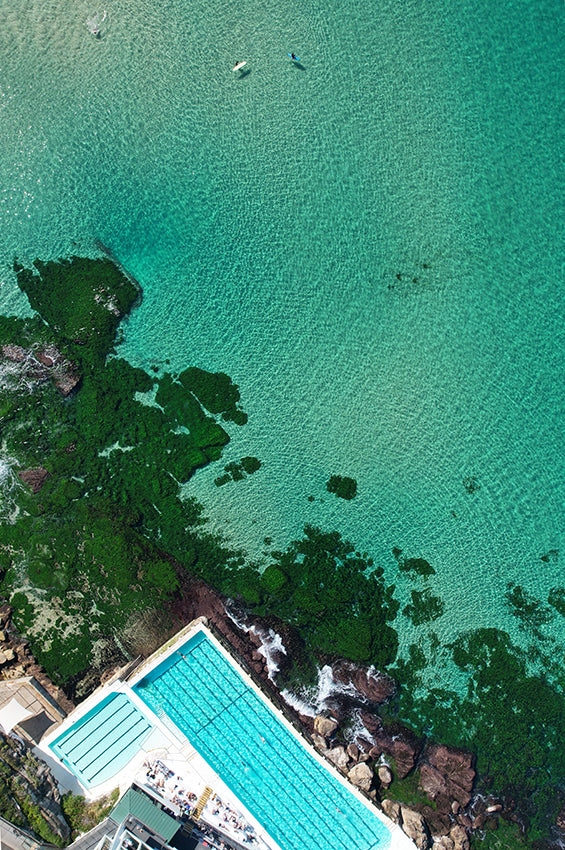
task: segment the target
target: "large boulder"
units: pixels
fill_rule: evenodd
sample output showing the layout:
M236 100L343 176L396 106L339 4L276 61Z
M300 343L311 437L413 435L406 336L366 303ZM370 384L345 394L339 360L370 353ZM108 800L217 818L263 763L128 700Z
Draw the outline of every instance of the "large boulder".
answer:
M451 807L452 802L456 801L463 807L467 806L471 799L475 773L473 766L473 756L469 753L442 745L432 745L425 751L424 760L420 766L420 786L427 796L439 803L445 801ZM440 808L447 810L443 804Z
M317 734L327 738L334 734L338 727L338 723L332 719L319 714L314 721L314 729Z
M453 841L454 845L454 850L470 850L470 840L464 827L457 824L452 827L449 836Z
M381 764L378 768L377 774L381 785L384 788L388 788L393 780L393 775L391 770L389 766L385 764Z
M455 850L455 845L453 839L449 836L442 836L434 840L433 850Z
M374 735L376 746L394 761L393 770L398 779L403 779L413 770L421 749L421 743L413 733L401 726L393 725L390 728L377 730Z
M45 469L41 467L24 470L17 473L20 480L30 488L33 494L38 494L50 473Z
M394 823L399 824L401 823L401 808L400 803L393 800L386 799L382 801L381 806L382 809L385 813Z
M365 763L358 763L349 770L347 775L352 784L359 788L363 791L367 793L370 791L374 777L372 769Z
M429 850L430 844L430 838L426 823L422 815L419 813L401 805L402 828L405 833L414 843L419 850Z
M334 748L327 750L325 754L328 759L340 770L345 770L349 762L349 758L343 746L339 746Z

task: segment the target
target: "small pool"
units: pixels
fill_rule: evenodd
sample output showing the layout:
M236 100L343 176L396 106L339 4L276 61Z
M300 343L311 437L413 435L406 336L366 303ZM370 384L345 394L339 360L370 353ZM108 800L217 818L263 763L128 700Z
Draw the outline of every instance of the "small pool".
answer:
M114 776L137 754L143 743L154 728L150 722L124 693L110 694L93 708L83 717L58 737L50 746L59 759L76 775L84 786L89 788L100 784Z
M385 850L391 843L390 832L380 819L318 761L244 680L235 667L203 632L193 637L133 687L137 695L158 715L167 714L247 808L284 850L322 850L345 847L349 850Z

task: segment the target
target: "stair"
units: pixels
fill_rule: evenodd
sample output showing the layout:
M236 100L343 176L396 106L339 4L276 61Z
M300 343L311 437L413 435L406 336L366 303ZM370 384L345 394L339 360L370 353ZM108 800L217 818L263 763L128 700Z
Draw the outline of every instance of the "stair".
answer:
M196 806L192 813L192 818L194 821L198 821L210 797L213 793L213 789L208 786L206 786L198 801Z

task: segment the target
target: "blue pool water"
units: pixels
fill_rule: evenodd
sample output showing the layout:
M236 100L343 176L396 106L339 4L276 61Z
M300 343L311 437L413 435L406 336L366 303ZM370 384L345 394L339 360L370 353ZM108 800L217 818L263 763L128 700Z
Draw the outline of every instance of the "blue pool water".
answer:
M53 751L87 788L101 784L114 776L136 755L154 727L125 694L113 694L103 700L53 742L50 746Z
M135 686L136 693L156 713L165 712L189 739L191 743L284 850L324 850L346 846L352 850L384 850L390 845L390 833L383 823L316 760L247 684L229 661L203 633L191 639Z

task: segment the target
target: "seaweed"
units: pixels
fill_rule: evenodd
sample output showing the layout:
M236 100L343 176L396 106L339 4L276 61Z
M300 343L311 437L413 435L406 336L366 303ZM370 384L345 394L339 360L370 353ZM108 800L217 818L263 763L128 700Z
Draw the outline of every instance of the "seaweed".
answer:
M331 475L326 484L326 489L331 493L335 494L337 497L349 500L353 499L357 493L357 483L355 479L348 477L336 475Z
M427 587L424 591L413 590L411 593L412 602L405 606L402 613L409 618L415 627L437 619L443 615L445 606L440 597L433 596Z

